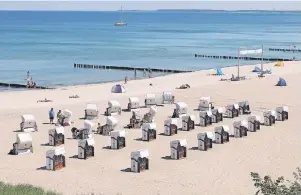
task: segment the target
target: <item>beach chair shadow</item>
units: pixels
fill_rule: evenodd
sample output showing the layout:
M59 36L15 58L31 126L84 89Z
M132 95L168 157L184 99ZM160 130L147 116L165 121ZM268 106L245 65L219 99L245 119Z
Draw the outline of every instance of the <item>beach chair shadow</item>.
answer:
M68 157L74 159L78 159L78 155L74 155L70 157Z
M136 138L133 140L138 141L139 141L143 142L142 138Z
M106 146L104 147L101 148L104 149L111 150L111 146Z
M167 136L163 133L159 133L158 135L165 136Z
M45 124L51 125L51 123L47 122L41 123L44 125L47 125Z
M20 130L15 130L12 132L23 132Z
M80 120L85 120L86 118L85 117L81 117L81 118L78 119Z
M190 148L188 149L190 150L198 150L198 147L192 147Z
M131 110L126 109L122 109L122 112L131 112Z
M125 168L127 169L122 169L119 171L124 172L132 172L131 169L132 168Z
M166 156L160 158L162 159L167 160L173 160L170 155Z
M49 143L44 143L46 144L40 144L40 146L50 146Z
M47 166L43 166L36 169L37 170L47 170L46 167Z

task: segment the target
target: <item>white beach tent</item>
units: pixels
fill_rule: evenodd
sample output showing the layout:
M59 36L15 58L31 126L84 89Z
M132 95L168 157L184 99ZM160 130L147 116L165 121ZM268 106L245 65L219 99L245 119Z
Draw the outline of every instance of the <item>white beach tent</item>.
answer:
M112 93L125 93L126 91L126 89L123 85L117 84L113 86L111 90Z

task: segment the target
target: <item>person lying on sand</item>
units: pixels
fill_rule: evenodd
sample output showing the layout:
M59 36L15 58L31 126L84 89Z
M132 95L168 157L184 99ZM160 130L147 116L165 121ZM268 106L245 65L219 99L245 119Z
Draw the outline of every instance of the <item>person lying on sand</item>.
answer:
M178 88L175 89L185 89L190 88L190 85L188 84L184 84L182 85Z
M71 95L73 96L69 96L69 98L79 98L79 96L77 95Z
M54 102L52 100L48 100L46 97L44 100L38 100L37 103L42 102Z

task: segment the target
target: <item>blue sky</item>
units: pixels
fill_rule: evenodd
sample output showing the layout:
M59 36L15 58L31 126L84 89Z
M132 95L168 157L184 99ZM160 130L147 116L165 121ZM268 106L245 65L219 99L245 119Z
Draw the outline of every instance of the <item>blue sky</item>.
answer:
M145 10L168 9L211 9L234 10L242 10L240 9L249 10L255 9L268 10L301 10L301 1L242 1L244 0L238 1L170 1L142 1L144 0L136 1L59 1L53 0L55 1L0 1L0 9L3 10L102 10L107 11L118 10L122 4L125 10Z

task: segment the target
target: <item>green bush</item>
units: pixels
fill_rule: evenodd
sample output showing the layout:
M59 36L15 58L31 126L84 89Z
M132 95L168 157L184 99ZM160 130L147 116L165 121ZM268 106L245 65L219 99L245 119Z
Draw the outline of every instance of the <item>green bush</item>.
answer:
M296 172L293 173L294 177L295 180L293 182L288 180L285 180L283 176L279 177L275 180L274 180L269 176L264 176L262 179L259 174L251 172L251 176L253 180L254 184L254 185L258 190L255 195L263 194L264 195L301 195L301 169L298 167Z
M16 185L6 184L2 182L0 182L0 195L62 195L54 192L46 191L41 188L26 184L22 184Z

